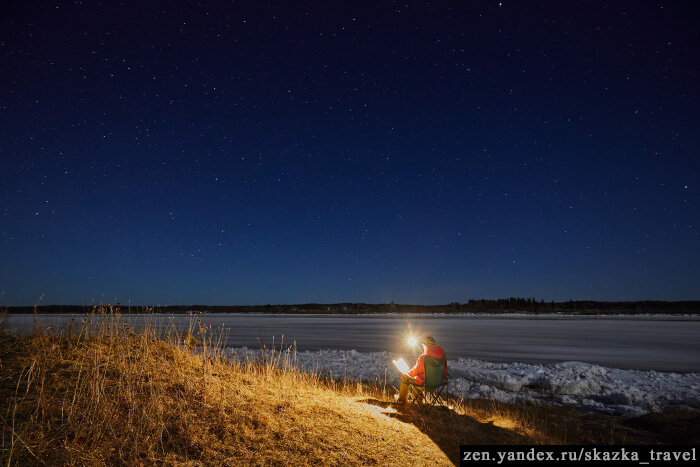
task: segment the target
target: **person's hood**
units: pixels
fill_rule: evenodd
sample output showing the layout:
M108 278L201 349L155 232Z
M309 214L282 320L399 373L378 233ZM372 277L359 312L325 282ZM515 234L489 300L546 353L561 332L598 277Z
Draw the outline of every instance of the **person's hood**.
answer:
M437 345L433 345L433 346L428 347L424 354L425 355L436 359L440 359L444 357L445 357L445 351L441 347Z

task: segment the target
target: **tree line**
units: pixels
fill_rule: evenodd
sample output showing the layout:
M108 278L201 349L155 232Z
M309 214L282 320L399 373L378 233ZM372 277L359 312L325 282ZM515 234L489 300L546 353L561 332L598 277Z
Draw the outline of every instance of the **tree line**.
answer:
M658 313L679 314L700 314L700 301L599 301L589 300L547 301L533 297L511 297L496 299L469 299L464 302L452 302L447 304L425 305L386 303L373 304L363 303L336 303L332 304L316 303L293 304L241 305L222 306L218 305L170 305L164 306L111 304L91 305L53 305L5 307L8 313L86 313L107 309L121 313L142 313L147 312L172 314L196 312L223 313L281 313L304 314L407 313L491 313L514 312L547 313L611 314L619 313L630 314Z

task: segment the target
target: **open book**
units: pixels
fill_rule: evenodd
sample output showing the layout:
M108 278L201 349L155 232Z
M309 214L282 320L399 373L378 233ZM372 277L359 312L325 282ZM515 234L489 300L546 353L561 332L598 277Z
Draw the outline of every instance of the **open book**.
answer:
M403 374L408 375L409 368L405 361L401 358L397 359L399 360L393 360L393 363L399 371Z

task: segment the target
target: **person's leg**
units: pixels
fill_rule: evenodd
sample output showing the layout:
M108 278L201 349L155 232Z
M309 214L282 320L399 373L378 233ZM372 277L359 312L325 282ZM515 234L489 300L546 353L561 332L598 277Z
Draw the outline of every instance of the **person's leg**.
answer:
M402 375L401 379L401 383L397 402L401 403L405 403L407 400L409 385L409 378L404 375Z

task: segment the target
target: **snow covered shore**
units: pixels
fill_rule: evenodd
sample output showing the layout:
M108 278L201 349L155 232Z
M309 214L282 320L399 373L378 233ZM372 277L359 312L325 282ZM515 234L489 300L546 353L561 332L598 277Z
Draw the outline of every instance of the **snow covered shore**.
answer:
M571 406L582 410L632 416L667 410L691 410L700 408L700 373L672 373L652 371L614 369L581 362L565 362L545 365L518 363L497 363L461 358L447 361L451 377L449 393L466 398L488 398L506 402L532 401ZM241 347L225 349L227 357L234 360L276 360L281 365L292 365L304 371L314 371L329 377L399 386L399 375L390 361L399 356L386 352L358 352L354 350L326 350L297 352L287 351L282 353Z

